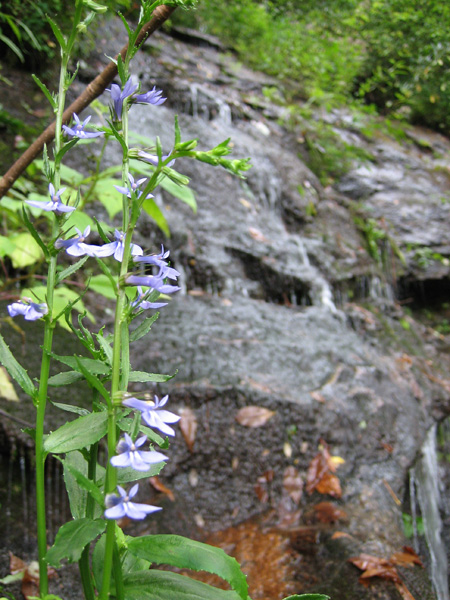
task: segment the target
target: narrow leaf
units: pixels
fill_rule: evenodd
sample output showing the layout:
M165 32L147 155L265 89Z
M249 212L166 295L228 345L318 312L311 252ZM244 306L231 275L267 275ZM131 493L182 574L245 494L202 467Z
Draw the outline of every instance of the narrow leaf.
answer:
M83 364L80 360L77 359L78 369L84 376L88 383L102 395L105 400L109 403L110 399L110 395L109 393L98 378L90 373L89 371Z
M79 139L80 138L76 137L71 140L65 143L64 144L57 154L55 158L55 164L58 166L61 161L64 155L74 146L78 143Z
M75 263L71 265L59 273L58 274L56 280L56 286L60 283L65 279L69 277L85 264L89 257L85 256Z
M80 558L84 547L92 541L106 529L106 521L102 519L93 520L85 518L68 522L60 528L56 536L55 542L48 552L45 559L51 565L59 568L61 559L67 559L69 563L77 562Z
M47 19L49 23L58 42L63 50L65 50L66 46L66 42L61 30L60 29L56 23L47 15Z
M142 372L143 371L132 371L129 375L129 382L155 382L162 383L166 382L175 377L175 374L173 375L158 374Z
M79 486L88 492L101 507L104 503L103 495L98 486L81 472L72 465L68 463L67 467L68 471L72 474Z
M20 365L11 352L0 333L0 362L6 369L11 377L17 382L24 392L34 400L36 395L37 391L32 381L28 375L26 370Z
M49 255L47 247L44 243L28 217L27 211L23 207L23 220L28 230L32 236L43 252L44 256L48 257Z
M82 379L83 379L83 375L76 371L65 371L67 372L62 372L49 378L48 385L55 387L67 386L72 384Z
M64 356L58 355L54 353L50 353L50 356L56 360L68 366L77 371L82 372L78 367L80 363L93 374L103 375L107 375L110 371L109 367L102 361L89 358L85 357L71 356Z
M227 581L243 600L247 600L248 592L246 577L242 572L236 559L229 556L221 549L180 536L172 535L150 535L132 539L128 544L128 551L139 557L158 564L168 564L180 568L186 568L198 571L200 570L215 574Z
M44 443L44 448L46 452L56 454L69 452L87 447L100 440L107 433L107 411L96 413L90 413L89 415L81 417L65 424L61 427L47 436Z
M159 313L155 313L150 317L146 318L134 331L130 332L130 343L138 340L144 336L150 331L152 324L156 321L159 316Z
M218 589L203 583L175 573L152 570L134 572L124 577L125 596L127 600L166 600L239 600L241 597L233 591L229 591Z
M80 415L81 416L85 416L89 414L91 413L87 410L87 409L79 407L75 405L70 405L62 403L54 402L52 402L53 405L62 410Z

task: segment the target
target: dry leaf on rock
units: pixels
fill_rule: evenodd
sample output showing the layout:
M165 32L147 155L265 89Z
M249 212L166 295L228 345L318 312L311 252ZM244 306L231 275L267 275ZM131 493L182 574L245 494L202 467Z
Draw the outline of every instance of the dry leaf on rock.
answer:
M395 565L407 566L411 567L415 565L419 565L423 567L422 562L413 549L405 546L402 552L393 554L389 559L385 559L364 554L348 559L353 564L361 570L364 571L359 580L363 585L367 586L370 579L376 577L393 582L404 600L415 600L402 580L397 570Z
M188 407L185 407L180 411L181 417L179 424L180 429L187 446L190 452L193 452L194 443L195 441L198 424L196 416L193 410Z
M339 479L333 474L341 463L345 462L341 457L331 456L328 449L328 445L321 440L322 449L312 460L308 468L306 488L308 494L312 494L315 489L322 494L327 494L337 498L342 497L342 491Z
M262 426L270 419L272 418L275 412L263 407L255 406L248 406L239 410L236 416L236 421L243 426L254 428Z
M158 476L154 476L149 478L149 481L153 488L162 493L168 496L168 497L172 502L175 501L175 497L172 491L163 484Z
M347 519L347 513L334 504L330 502L321 502L314 506L314 510L316 518L319 522L331 524L343 519Z

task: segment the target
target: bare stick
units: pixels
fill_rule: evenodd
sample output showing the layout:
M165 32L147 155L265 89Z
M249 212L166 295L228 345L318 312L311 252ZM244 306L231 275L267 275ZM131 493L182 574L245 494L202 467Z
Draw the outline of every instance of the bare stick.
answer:
M44 131L31 145L10 168L5 174L0 181L0 200L12 186L16 180L34 159L42 152L44 144L48 144L54 139L55 131L55 121L44 130ZM80 95L63 113L63 123L69 123L73 113L79 113L84 109L96 98L103 93L105 89L113 80L117 73L117 66L111 61L104 69L86 88ZM176 8L163 5L156 8L151 19L142 29L134 45L138 46L142 43L151 35L168 19ZM124 60L129 45L125 45L119 52Z

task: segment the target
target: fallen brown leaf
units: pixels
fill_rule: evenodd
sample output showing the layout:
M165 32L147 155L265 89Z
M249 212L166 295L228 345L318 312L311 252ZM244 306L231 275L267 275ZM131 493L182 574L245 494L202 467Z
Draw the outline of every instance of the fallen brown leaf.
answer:
M179 426L184 439L189 450L192 454L195 441L198 424L196 416L193 410L188 407L184 407L181 412L181 417L179 422Z
M416 553L413 548L407 546L403 546L403 552L394 553L390 558L391 562L398 565L403 566L410 566L417 565L425 568L420 558Z
M312 459L308 469L306 488L308 494L312 494L315 489L322 494L327 494L337 498L342 497L342 491L339 480L334 474L339 465L345 461L340 457L331 456L328 449L328 445L321 439L322 450Z
M248 406L239 410L236 416L236 421L243 426L248 427L254 428L263 426L268 420L272 418L275 412L263 407L255 406Z
M158 491L168 496L169 499L173 502L175 501L175 497L172 491L163 484L158 476L154 476L149 478L149 481L152 486Z
M314 506L314 510L315 514L317 520L323 523L334 523L340 520L347 518L347 514L346 512L330 502L321 502Z

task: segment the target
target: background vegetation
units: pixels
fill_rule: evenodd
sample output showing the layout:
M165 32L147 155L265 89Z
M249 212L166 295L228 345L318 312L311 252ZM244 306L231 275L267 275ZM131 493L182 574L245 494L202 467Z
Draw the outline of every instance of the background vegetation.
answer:
M447 133L450 129L450 4L439 0L430 0L424 3L419 0L229 0L200 0L197 12L186 14L180 11L175 14L174 23L197 28L216 35L231 48L238 52L242 60L254 67L281 78L293 92L312 102L335 104L359 101L375 105L382 114L394 114Z

